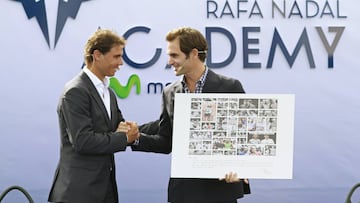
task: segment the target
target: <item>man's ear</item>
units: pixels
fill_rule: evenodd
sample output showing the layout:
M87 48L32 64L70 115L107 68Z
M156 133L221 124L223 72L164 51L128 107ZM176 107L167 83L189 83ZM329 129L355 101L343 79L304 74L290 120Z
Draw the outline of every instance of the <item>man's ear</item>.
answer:
M103 54L98 50L94 50L93 54L93 58L95 62L96 61L102 58Z
M199 56L198 55L198 50L195 48L193 48L190 53L192 56L193 57Z

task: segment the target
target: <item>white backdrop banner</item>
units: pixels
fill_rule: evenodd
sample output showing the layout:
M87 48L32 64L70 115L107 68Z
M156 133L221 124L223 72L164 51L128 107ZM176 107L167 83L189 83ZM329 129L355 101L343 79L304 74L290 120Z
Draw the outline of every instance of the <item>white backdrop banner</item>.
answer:
M87 38L98 28L110 28L127 38L124 59L125 63L112 80L112 87L119 99L119 105L126 119L144 123L159 118L162 88L170 82L178 79L167 64L165 35L171 29L182 26L189 26L200 30L209 42L209 52L206 65L218 73L239 79L248 94L294 94L296 98L294 126L293 180L252 180L252 194L243 200L263 202L281 202L281 193L290 192L283 188L294 188L295 200L312 202L308 198L315 197L317 202L343 202L349 188L359 180L360 161L357 153L360 140L357 127L360 120L360 97L358 93L360 69L359 52L360 43L359 32L360 13L356 1L344 0L161 0L66 0L53 1L37 0L1 0L0 5L0 43L2 47L0 57L1 64L0 89L1 94L0 117L0 191L11 185L21 185L32 191L42 191L36 202L45 202L59 156L59 134L56 108L59 96L65 83L80 71L83 63L83 51ZM170 155L146 153L133 153L130 149L116 155L120 197L123 203L137 201L125 200L132 192L145 195L130 195L146 199L146 195L137 191L159 191L159 198L153 202L165 202L167 182L170 175ZM283 202L296 202L288 199L288 195L283 195ZM314 195L320 191L327 191L326 195ZM260 196L255 194L262 191Z

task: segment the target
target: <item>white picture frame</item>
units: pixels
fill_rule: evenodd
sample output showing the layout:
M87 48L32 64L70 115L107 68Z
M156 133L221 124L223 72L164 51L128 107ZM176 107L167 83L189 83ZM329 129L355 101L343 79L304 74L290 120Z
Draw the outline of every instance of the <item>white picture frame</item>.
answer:
M221 94L217 93L193 94L177 93L175 97L174 110L174 122L171 167L171 177L176 178L223 178L226 173L236 172L240 178L283 179L292 179L293 169L293 148L294 126L295 95L291 94Z

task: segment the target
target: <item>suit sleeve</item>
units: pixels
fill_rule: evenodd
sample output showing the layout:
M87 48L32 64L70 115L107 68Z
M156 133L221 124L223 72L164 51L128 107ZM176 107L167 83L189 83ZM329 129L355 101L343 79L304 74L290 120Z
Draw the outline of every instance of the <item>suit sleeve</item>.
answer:
M236 89L238 92L239 93L245 93L245 91L240 81L239 80L235 80L235 85Z
M164 92L163 97L162 112L159 120L148 123L140 127L141 134L138 145L133 145L132 148L133 151L143 151L148 152L163 153L167 154L171 153L172 145L172 126L171 119L168 112L166 107L167 105Z
M141 133L148 134L158 134L159 128L159 124L160 120L159 119L157 120L148 122L148 123L143 124L139 126L139 130Z
M125 133L118 133L112 132L116 129L110 129L107 124L103 113L92 98L89 93L80 88L73 88L68 90L62 98L61 104L58 109L59 115L63 121L63 126L61 126L62 130L65 131L62 135L67 137L72 146L77 152L85 154L111 154L118 151L125 151L127 144L127 139Z

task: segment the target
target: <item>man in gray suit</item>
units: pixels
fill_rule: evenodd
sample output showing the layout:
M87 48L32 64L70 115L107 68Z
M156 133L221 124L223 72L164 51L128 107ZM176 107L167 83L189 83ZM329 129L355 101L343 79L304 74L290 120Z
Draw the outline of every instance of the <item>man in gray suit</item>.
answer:
M183 75L182 80L176 81L165 88L163 92L162 106L162 110L159 122L152 122L146 125L140 126L140 131L147 134L141 134L139 140L131 147L135 151L142 151L162 153L171 153L172 147L173 115L174 111L174 99L175 93L245 93L240 82L237 80L220 75L207 68L204 64L208 48L205 37L197 30L190 28L180 28L170 31L165 38L168 42L167 51L168 57L168 64L172 65L177 76ZM200 179L170 178L168 189L168 201L172 203L236 203L238 198L242 198L246 194L250 194L250 187L247 180L239 179L236 173L228 173L222 180L214 179Z
M117 100L114 93L108 87L108 76L113 76L123 62L122 57L125 44L125 40L112 31L99 29L88 39L84 53L86 65L80 73L65 85L65 89L60 98L57 111L59 119L61 144L60 149L60 159L56 170L53 184L49 196L48 201L52 202L73 203L118 203L118 195L115 177L115 172L114 153L120 151L124 151L127 145L139 137L136 124L132 122L128 122L131 128L127 133L122 132L120 123L124 121L122 114L117 104Z

